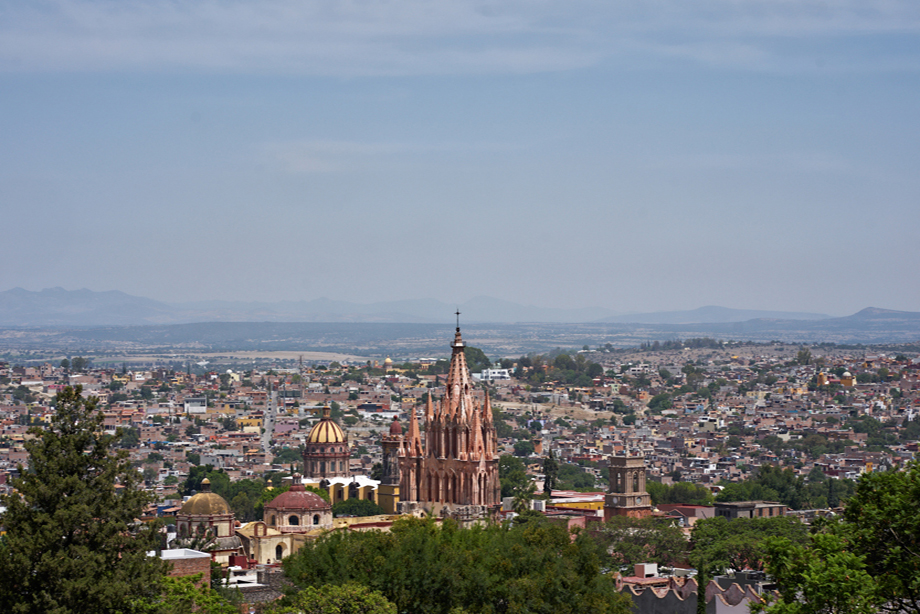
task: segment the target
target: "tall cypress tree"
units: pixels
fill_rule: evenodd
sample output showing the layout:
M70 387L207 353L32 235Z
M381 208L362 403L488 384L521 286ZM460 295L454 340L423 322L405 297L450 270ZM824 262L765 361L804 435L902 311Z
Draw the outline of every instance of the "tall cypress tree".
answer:
M13 484L15 491L1 500L8 509L1 520L7 533L0 543L0 611L18 613L132 613L158 598L165 565L158 557L146 556L158 544L155 527L135 523L150 498L139 486L141 476L131 467L125 451L114 453L111 448L114 438L102 432L103 417L97 409L95 398L83 398L81 386L62 390L56 397L56 411L49 428L31 428L34 437L24 444L30 455L29 466Z

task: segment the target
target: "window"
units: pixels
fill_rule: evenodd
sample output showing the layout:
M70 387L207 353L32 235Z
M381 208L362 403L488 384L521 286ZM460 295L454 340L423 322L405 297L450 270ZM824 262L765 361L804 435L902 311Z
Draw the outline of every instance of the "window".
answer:
M320 515L316 514L313 518L313 524L316 525L320 524Z
M299 525L299 517L295 515L293 515L289 517L289 525L293 526L298 525Z
M276 548L275 550L276 560L279 561L283 558L283 545L279 544Z

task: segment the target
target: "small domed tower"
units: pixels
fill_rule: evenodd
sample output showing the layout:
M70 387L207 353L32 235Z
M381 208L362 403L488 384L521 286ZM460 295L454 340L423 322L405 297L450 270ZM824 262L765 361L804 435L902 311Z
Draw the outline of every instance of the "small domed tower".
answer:
M231 537L234 533L234 517L231 509L227 502L219 495L210 491L210 481L206 477L201 484L201 491L188 499L182 506L176 517L176 528L180 538L191 537L199 533L209 533L214 537Z
M328 406L323 408L323 418L313 426L306 441L303 453L305 476L315 479L320 479L336 477L348 477L350 452L347 436L339 426L331 417L331 410Z
M295 473L290 490L279 495L265 505L264 518L266 525L283 533L301 533L320 528L325 529L332 529L332 514L330 504L315 493L306 490L300 475Z

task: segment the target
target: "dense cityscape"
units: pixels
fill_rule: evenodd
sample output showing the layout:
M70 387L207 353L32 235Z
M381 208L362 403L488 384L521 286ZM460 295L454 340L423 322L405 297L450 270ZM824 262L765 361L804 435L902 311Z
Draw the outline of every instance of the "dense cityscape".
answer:
M619 596L630 595L638 612L652 612L680 596L681 611L694 611L689 596L705 573L717 574L707 595L710 610L761 604L777 586L765 570L767 536L789 532L804 540L806 528L842 515L862 476L903 472L915 455L920 437L920 358L862 348L723 342L708 338L649 343L633 349L599 347L495 359L464 342L458 326L451 357L370 361L283 360L246 371L189 361L183 369L154 364L99 367L83 355L27 365L0 363L3 391L0 463L4 495L16 497L17 479L30 472L29 440L58 427L57 407L74 389L97 405L101 432L125 457L148 501L136 520L156 529L160 555L178 575L202 573L233 602L260 609L282 596L284 584L299 577L306 553L324 546L332 533L389 532L400 523L427 518L469 529L476 526L532 527L538 519L591 538L605 553L604 573ZM718 528L714 523L740 519L787 522L784 526ZM755 551L733 552L732 532L748 532ZM700 570L703 555L722 557ZM449 602L418 611L448 611Z

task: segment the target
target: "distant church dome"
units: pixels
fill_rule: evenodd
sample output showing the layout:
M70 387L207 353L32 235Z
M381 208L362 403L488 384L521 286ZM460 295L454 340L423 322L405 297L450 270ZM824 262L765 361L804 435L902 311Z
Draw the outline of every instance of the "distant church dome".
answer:
M323 407L323 418L313 426L306 440L303 454L305 473L309 477L319 479L348 476L349 470L348 466L350 454L347 436L331 417L331 411L330 407Z
M389 432L390 435L402 435L402 427L398 420L398 419L395 415L394 418L390 425Z
M230 507L223 497L210 491L210 481L206 477L201 484L201 492L189 498L182 506L179 513L183 515L206 516L214 516L228 514L230 513Z
M331 417L331 409L328 407L323 407L323 417L318 423L314 425L309 434L307 441L310 443L342 443L346 442L346 436L342 430Z
M232 510L224 498L217 494L210 491L210 481L206 477L201 484L201 492L189 498L181 507L176 516L177 531L180 538L187 538L199 533L206 533L217 538L232 537L235 524Z
M297 533L319 528L327 529L332 527L332 518L331 505L318 495L305 489L300 475L295 473L290 490L277 496L269 503L265 505L264 517L267 525L284 533Z

